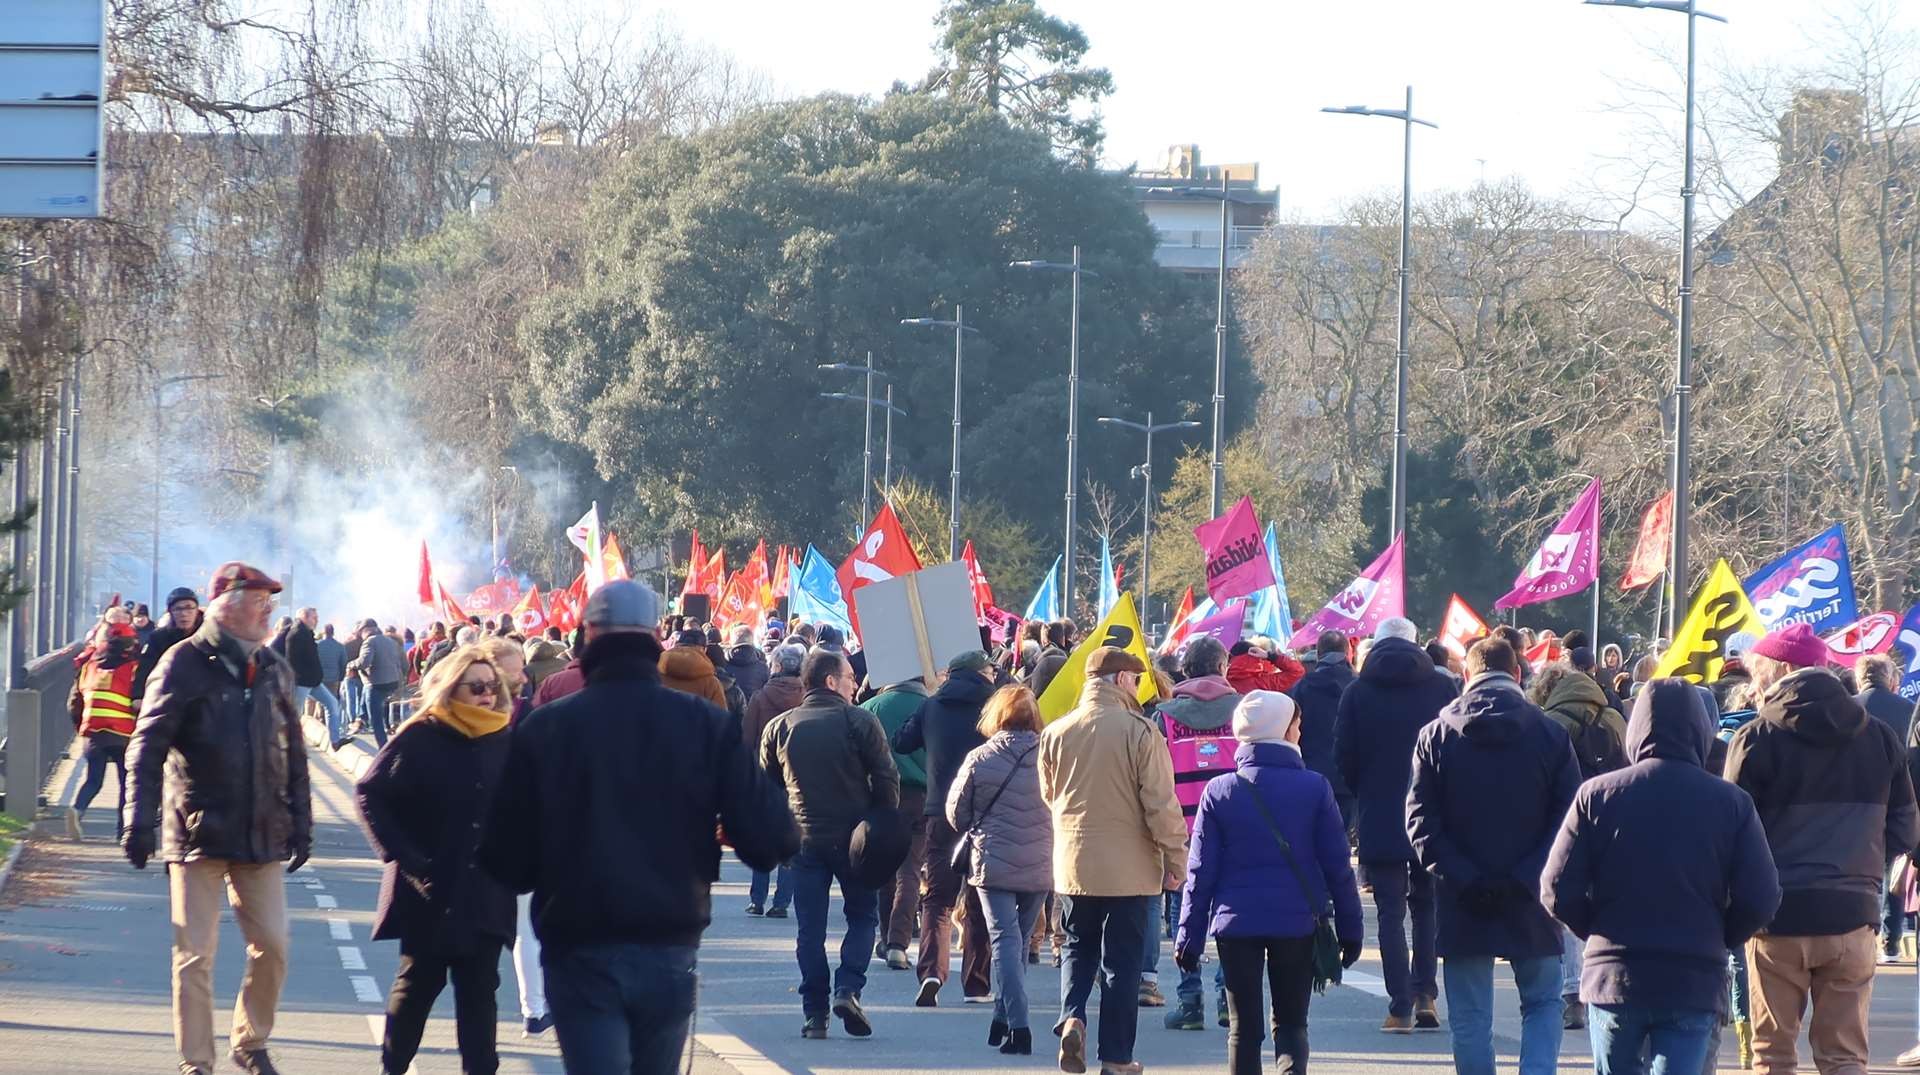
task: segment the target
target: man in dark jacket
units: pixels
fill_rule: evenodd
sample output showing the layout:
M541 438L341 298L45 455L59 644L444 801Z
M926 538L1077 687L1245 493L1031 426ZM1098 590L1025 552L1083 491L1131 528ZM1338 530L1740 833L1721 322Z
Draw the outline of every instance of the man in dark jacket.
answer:
M770 670L767 661L758 647L754 644L753 629L749 624L735 625L731 632L731 645L725 652L725 667L743 696L743 705L749 703L770 678Z
M906 953L915 932L921 873L925 861L927 813L925 809L927 794L926 751L893 755L901 786L901 809L912 833L908 852L896 873L893 884L880 888L878 916L881 939L875 953L885 960L890 969L905 970L913 967ZM930 695L921 676L889 685L861 705L876 716L889 738L916 714Z
M309 697L320 704L325 715L329 745L336 751L343 745L340 702L328 686L315 632L318 621L317 608L308 607L300 610L287 637L286 656L294 675L296 712L303 713Z
M1540 903L1539 883L1551 845L1579 785L1578 766L1567 734L1524 697L1517 679L1522 659L1509 643L1498 637L1477 642L1467 655L1467 690L1418 734L1406 810L1407 831L1418 861L1435 878L1439 934L1455 1066L1460 1075L1492 1075L1493 961L1504 957L1512 967L1522 1006L1519 1075L1554 1075L1562 1040L1561 932ZM1379 652L1378 645L1363 667L1363 676Z
M1389 632L1375 642L1360 672L1341 695L1335 727L1335 758L1343 782L1353 795L1361 876L1371 884L1389 1010L1381 1030L1391 1033L1438 1029L1437 924L1433 875L1417 864L1406 826L1407 795L1415 746L1421 731L1458 695L1455 681L1435 666L1428 654L1399 633ZM1323 660L1345 665L1345 639L1330 631L1317 642ZM1411 915L1411 947L1406 928Z
M511 731L509 751L480 852L480 862L516 892L532 892L531 915L542 950L547 998L568 1070L606 1072L673 1070L683 1051L694 1005L696 948L711 915L710 887L719 875L721 852L714 828L717 817L738 855L752 868L771 868L793 852L799 840L780 788L766 777L740 739L738 724L710 704L660 684L657 597L639 583L619 579L596 590L584 613L589 638L582 661L586 686L529 714ZM648 789L644 804L635 800L635 788Z
M773 675L749 703L742 718L742 737L758 763L760 745L766 726L777 716L800 705L805 694L800 677L806 654L803 646L780 646L771 657ZM747 915L786 918L791 900L791 868L784 863L775 871L755 869L751 875ZM770 883L772 888L771 904L767 903Z
M232 1062L255 1075L275 1072L266 1049L286 972L289 938L283 877L304 865L311 850L312 822L307 760L287 662L266 647L278 583L254 567L230 561L211 578L208 614L189 640L170 648L155 668L127 753L128 778L125 853L137 870L156 854L169 866L173 936L173 1000L176 1042L186 1071L210 1075L214 1062L212 977L224 890L247 944L246 970L232 1030Z
M1306 768L1325 776L1331 786L1345 827L1352 829L1355 805L1353 793L1347 785L1336 761L1335 735L1341 697L1356 676L1347 659L1345 638L1337 632L1327 631L1316 640L1316 663L1289 691L1297 706L1301 732L1300 746Z
M316 652L320 661L323 681L338 701L340 698L340 686L345 677L347 658L344 644L336 638L334 624L324 624L316 641Z
M1728 748L1726 776L1753 797L1778 869L1783 895L1778 913L1748 947L1755 1058L1761 1071L1792 1071L1797 1061L1796 1045L1809 996L1816 1016L1809 1029L1811 1048L1825 1070L1864 1071L1868 1062L1868 1008L1875 965L1874 926L1880 915L1879 891L1890 852L1912 853L1919 831L1903 741L1885 724L1871 718L1826 666L1831 658L1825 643L1802 623L1767 634L1746 658L1759 703L1758 717L1738 730Z
M1541 883L1544 906L1586 944L1579 999L1590 1005L1595 1054L1610 1058L1612 1071L1640 1071L1642 1049L1651 1045L1651 1060L1674 1072L1701 1072L1728 1004L1725 951L1741 945L1772 917L1781 897L1777 872L1752 800L1744 791L1702 769L1714 732L1697 689L1682 679L1652 680L1635 700L1625 744L1632 766L1591 779L1581 787L1554 843Z
M984 651L969 651L950 661L947 678L891 738L892 751L900 755L925 750L927 777L926 805L925 884L920 906L921 925L917 971L920 982L915 1004L926 1008L937 1005L937 994L948 976L951 950L951 917L954 905L964 898L968 907L962 946L962 987L966 998L991 994L991 949L978 894L950 864L957 836L945 817L944 807L950 786L967 754L985 741L976 729L982 709L995 689L989 679L991 665Z
M831 1010L851 1036L866 1037L873 1031L860 1003L877 931L877 891L854 878L849 840L856 826L875 807L898 807L899 777L877 718L850 703L859 680L842 652L821 646L809 652L800 677L807 693L802 705L775 718L764 731L760 751L761 765L774 780L786 788L789 805L800 828L802 846L792 862L804 1038L825 1039L829 1006L829 970L825 949L830 887L839 882L847 928L839 966L831 978Z
M162 656L171 648L189 637L200 628L203 616L197 597L189 587L179 587L170 592L167 598L167 619L149 637L142 647L134 683L133 701L137 710L144 695L147 682Z

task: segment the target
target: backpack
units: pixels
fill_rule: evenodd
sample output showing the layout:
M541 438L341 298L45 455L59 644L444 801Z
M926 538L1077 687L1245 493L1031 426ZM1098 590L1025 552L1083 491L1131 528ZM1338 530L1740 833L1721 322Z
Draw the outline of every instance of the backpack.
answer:
M1596 718L1575 720L1570 735L1583 781L1605 773L1624 768L1628 764L1623 745L1604 721Z

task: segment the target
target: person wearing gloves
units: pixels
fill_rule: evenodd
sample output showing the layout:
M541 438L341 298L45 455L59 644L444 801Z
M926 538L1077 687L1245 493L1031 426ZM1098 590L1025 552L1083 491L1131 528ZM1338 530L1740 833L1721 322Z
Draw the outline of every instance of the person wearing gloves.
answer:
M1233 1075L1255 1075L1263 1071L1262 979L1271 981L1275 1047L1282 1075L1304 1075L1308 1058L1307 1018L1312 989L1315 916L1331 901L1343 966L1352 966L1361 954L1364 927L1357 885L1349 862L1346 832L1327 778L1305 767L1299 748L1302 729L1293 700L1282 693L1256 690L1241 698L1232 717L1236 771L1210 780L1202 796L1192 835L1175 952L1182 970L1197 968L1207 935L1212 934L1225 982L1229 1015L1228 1062Z

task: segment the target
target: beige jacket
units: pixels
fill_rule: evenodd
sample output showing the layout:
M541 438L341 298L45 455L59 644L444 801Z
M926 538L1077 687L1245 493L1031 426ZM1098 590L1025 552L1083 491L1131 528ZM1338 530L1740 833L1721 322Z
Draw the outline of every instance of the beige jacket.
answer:
M1048 725L1040 736L1038 767L1041 793L1050 810L1053 828L1053 871L1055 892L1080 896L1153 896L1184 883L1187 835L1175 794L1170 754L1165 742L1127 692L1104 680L1089 681L1075 709Z

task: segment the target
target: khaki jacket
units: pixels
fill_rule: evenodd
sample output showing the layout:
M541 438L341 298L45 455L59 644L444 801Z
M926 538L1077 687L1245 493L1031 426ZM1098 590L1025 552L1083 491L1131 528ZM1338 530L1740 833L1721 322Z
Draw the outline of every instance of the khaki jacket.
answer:
M1047 726L1041 735L1038 765L1041 794L1052 817L1054 889L1059 893L1081 896L1152 896L1184 883L1187 833L1175 795L1170 754L1161 734L1149 723L1130 694L1104 680L1089 681L1076 708Z

